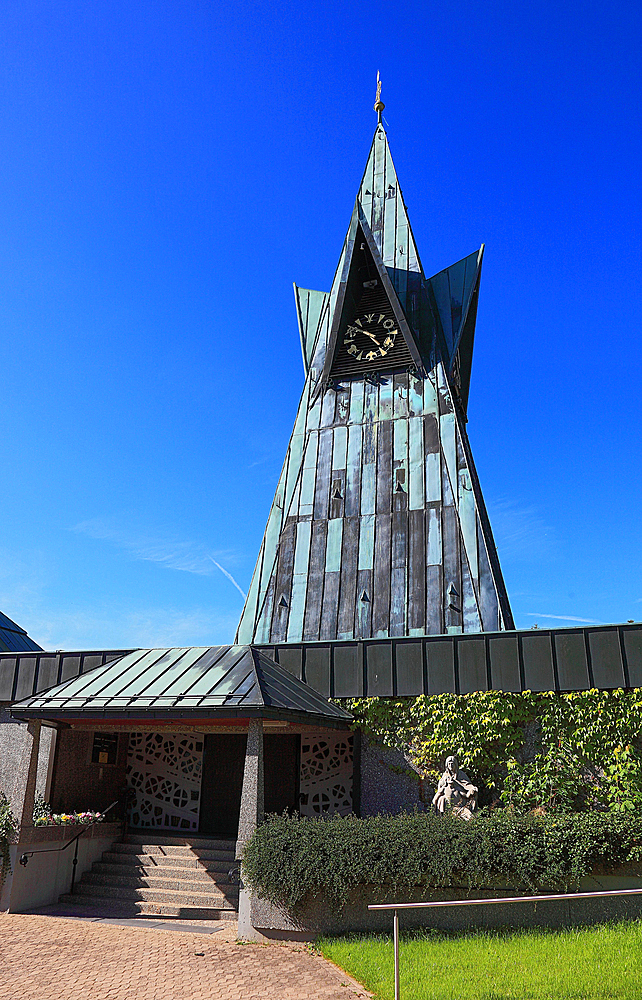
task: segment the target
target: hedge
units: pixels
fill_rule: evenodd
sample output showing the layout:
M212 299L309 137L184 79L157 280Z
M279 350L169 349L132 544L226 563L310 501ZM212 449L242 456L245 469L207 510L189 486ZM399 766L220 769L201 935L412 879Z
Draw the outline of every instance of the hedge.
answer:
M503 885L529 893L547 890L572 891L595 866L612 867L642 860L642 818L628 814L598 813L518 816L507 810L496 810L467 823L454 817L419 813L359 819L353 816L317 820L284 815L271 817L257 829L244 851L243 881L258 895L293 912L310 898L322 894L340 909L350 891L366 886L371 900L402 890L424 889L426 896L434 889L466 886L468 891Z

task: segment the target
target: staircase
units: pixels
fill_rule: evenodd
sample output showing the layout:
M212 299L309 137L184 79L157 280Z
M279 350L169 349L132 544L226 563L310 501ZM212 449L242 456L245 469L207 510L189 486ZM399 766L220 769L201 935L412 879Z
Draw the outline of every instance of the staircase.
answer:
M201 837L174 837L151 831L124 834L121 841L114 843L90 871L85 872L75 886L74 892L60 897L60 903L126 916L147 915L204 920L238 919L238 883L228 873L235 868L235 841Z

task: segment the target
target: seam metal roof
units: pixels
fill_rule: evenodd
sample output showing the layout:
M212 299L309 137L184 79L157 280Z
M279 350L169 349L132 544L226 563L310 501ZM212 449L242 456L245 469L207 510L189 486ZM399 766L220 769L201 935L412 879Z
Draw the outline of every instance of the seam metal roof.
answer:
M155 717L180 712L181 717L223 715L268 717L278 715L312 716L336 724L348 724L352 717L279 665L265 652L246 645L137 650L13 705L11 710L17 717L62 719L66 716L139 717L150 713Z

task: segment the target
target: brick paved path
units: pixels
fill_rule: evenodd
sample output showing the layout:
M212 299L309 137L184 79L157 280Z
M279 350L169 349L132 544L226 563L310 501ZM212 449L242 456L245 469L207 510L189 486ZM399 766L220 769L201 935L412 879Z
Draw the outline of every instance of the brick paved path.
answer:
M344 1000L371 996L324 959L309 953L303 945L242 945L215 935L122 927L61 918L3 913L0 917L0 999L7 1000L197 1000Z

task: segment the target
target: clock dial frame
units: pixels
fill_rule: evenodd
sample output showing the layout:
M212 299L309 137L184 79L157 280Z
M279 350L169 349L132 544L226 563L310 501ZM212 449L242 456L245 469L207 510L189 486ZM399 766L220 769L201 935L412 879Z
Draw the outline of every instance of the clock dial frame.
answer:
M356 361L375 361L385 357L394 346L399 332L395 320L378 310L359 316L353 323L348 324L343 340L345 352Z

